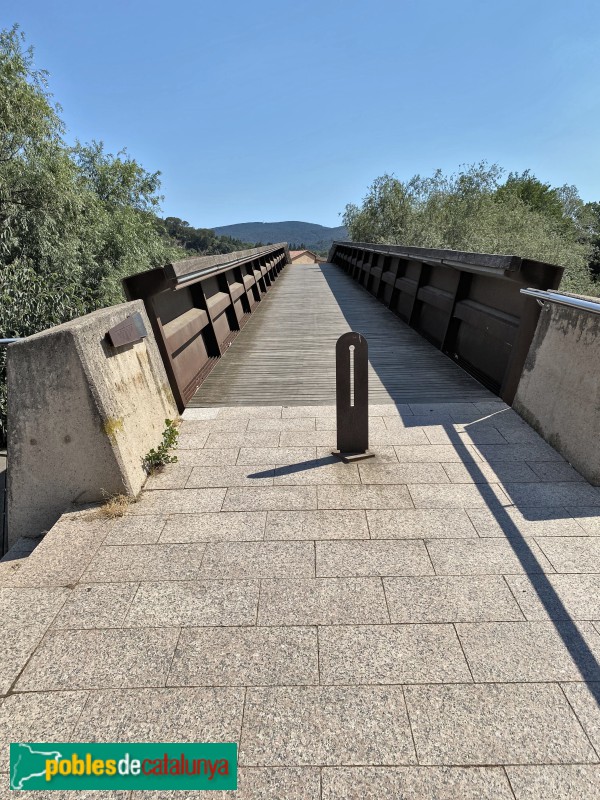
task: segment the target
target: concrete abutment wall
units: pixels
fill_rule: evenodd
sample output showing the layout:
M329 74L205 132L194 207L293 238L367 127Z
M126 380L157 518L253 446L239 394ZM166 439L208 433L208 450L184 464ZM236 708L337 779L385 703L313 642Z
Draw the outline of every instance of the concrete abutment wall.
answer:
M8 485L8 522L9 546L22 536L34 537L49 529L70 504L100 501L113 494L137 495L147 477L141 462L149 450L160 443L166 419L175 419L178 414L162 361L141 301L135 301L101 310L14 343L8 348L8 439L10 451L10 467ZM135 343L114 348L106 338L107 331L136 312L141 313L148 336Z
M534 338L527 357L513 406L515 410L578 470L591 484L600 485L600 315L588 311L547 302L542 310ZM597 298L582 298L597 303Z

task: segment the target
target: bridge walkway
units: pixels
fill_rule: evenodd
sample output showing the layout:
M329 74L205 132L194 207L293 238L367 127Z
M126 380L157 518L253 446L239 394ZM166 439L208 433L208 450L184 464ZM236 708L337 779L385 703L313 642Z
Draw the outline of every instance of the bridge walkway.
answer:
M114 520L93 509L66 513L28 558L0 564L0 582L6 626L0 633L0 738L6 798L8 741L235 742L239 745L239 800L385 800L393 798L483 800L593 800L600 782L600 494L514 413L330 267L289 269L199 393L196 404L223 406L185 409L177 461L149 478L141 497ZM336 442L331 356L335 338L350 327L363 332L371 344L372 374L370 444L377 457L361 464L342 464L329 455ZM124 800L137 800L143 792L123 793Z
M243 330L192 399L189 407L240 405L319 405L335 403L335 341L347 330L356 330L368 340L370 361L369 392L372 403L408 403L473 402L493 399L491 393L387 309L339 268L330 264L317 265L288 265Z

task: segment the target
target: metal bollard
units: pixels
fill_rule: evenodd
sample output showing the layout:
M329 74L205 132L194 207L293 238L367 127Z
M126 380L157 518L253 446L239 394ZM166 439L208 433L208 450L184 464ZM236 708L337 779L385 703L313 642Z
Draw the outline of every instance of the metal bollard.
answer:
M349 332L342 335L336 343L336 404L337 426L337 449L332 453L346 463L373 457L374 455L368 448L368 345L366 340L360 333Z

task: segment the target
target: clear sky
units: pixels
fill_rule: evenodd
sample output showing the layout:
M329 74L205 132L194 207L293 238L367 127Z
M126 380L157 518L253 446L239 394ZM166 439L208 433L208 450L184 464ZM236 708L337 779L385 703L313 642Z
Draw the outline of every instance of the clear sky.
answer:
M1 0L0 27L18 22L35 48L37 65L50 71L51 89L62 107L70 141L101 139L112 153L124 147L147 169L162 171L164 214L178 216L201 228L247 221L299 220L337 226L346 202L359 202L371 180L387 171L404 178L486 159L510 170L532 169L538 177L554 184L576 184L584 200L600 200L600 0L279 0L183 0L172 2L145 0Z

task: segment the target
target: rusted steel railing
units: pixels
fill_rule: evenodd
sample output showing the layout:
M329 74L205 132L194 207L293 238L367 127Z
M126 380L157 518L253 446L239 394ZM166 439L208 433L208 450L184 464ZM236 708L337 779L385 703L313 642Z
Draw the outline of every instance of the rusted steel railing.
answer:
M199 386L238 334L286 264L290 263L288 245L284 243L221 255L192 258L128 277L122 282L128 299L142 299L153 329L179 410L183 410Z
M537 304L520 293L521 288L557 289L563 272L562 267L519 257L361 243L334 242L327 259L341 268L402 319L508 403L512 402L541 311Z

